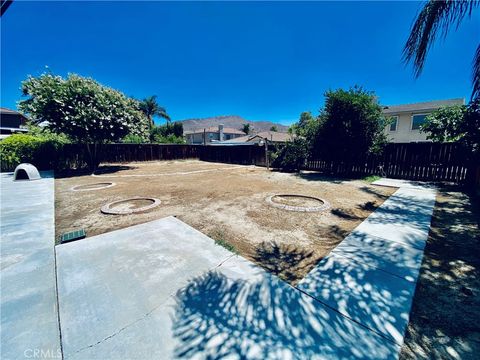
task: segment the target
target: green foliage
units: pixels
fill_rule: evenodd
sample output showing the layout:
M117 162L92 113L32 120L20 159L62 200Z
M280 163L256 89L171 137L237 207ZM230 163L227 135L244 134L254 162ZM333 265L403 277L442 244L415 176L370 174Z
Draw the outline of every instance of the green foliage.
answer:
M244 132L247 135L249 135L251 131L251 125L247 123L245 124L243 124L242 128L240 130Z
M280 169L287 172L296 171L300 171L306 160L308 155L308 145L307 141L303 138L295 138L291 141L287 141L285 145L281 146L277 151L272 154L272 167Z
M44 133L38 132L35 134L13 134L0 142L0 162L2 166L2 170L6 169L10 169L23 162L31 163L41 169L49 169L53 167L54 158L52 158L52 154L55 154L62 145L69 142L65 136L53 134L48 132Z
M387 121L382 115L382 110L373 93L367 91L360 87L354 87L348 90L341 90L329 91L325 92L326 99L324 108L321 112L317 125L317 129L314 138L307 132L307 138L310 142L313 154L325 160L338 160L347 162L354 161L369 153L380 153L387 140L384 130Z
M459 132L460 126L464 118L466 110L466 106L462 105L456 105L454 106L444 107L437 110L428 115L425 120L425 123L421 125L421 131L427 133L427 138L435 141L442 142L457 141L462 136Z
M275 125L271 127L270 130L270 131L274 132L278 132L278 130L277 125L276 127Z
M136 144L144 144L145 142L144 138L140 137L142 136L132 134L128 134L123 138L121 142L123 143Z
M320 120L312 115L311 112L302 112L299 121L291 126L289 129L289 132L301 137L304 137L308 139L313 139L317 132L320 124Z
M183 144L185 143L185 139L182 137L178 137L173 134L169 134L171 135L163 136L156 136L154 142L160 144Z
M460 130L463 134L462 138L459 140L463 143L474 153L478 156L480 156L480 99L478 96L475 100L470 103L467 109L465 114L464 119L461 125Z
M381 177L376 175L371 175L364 177L362 180L368 183L372 183L380 179L381 179Z
M235 246L227 241L225 232L226 232L223 228L217 227L210 231L208 234L209 237L213 238L216 244L223 247L227 250L233 253L238 254L238 252Z
M138 101L127 97L120 92L104 86L90 78L86 78L70 73L66 79L47 73L37 77L28 77L22 84L23 95L30 98L19 102L19 109L38 122L46 121L50 130L56 133L63 133L73 140L82 143L100 144L112 141L117 141L129 134L140 136L146 139L148 134L148 120L140 111Z
M480 153L480 99L476 99L467 106L463 105L458 105L442 108L430 114L426 117L426 122L422 125L421 130L427 133L427 138L437 142L442 142L457 141L463 144L474 153Z
M183 136L183 124L180 122L173 122L175 123L170 123L152 128L150 132L150 138L151 142L160 143L176 143L178 144L185 143Z

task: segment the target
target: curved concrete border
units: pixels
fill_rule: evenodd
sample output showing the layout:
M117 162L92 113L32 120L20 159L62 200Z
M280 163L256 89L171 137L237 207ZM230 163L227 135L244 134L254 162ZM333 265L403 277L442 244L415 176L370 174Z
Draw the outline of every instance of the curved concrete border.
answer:
M311 196L302 195L294 194L277 194L266 197L266 202L270 205L274 207L279 208L284 210L302 212L318 212L326 210L330 208L330 204L326 201L322 199ZM319 206L309 207L299 206L295 206L283 204L278 203L273 201L273 198L277 196L292 197L299 197L308 199L312 199L323 202L323 205Z
M143 197L137 197L133 198L129 198L112 202L105 205L101 208L101 212L105 214L118 215L124 215L138 213L145 212L160 205L161 204L161 200L155 198ZM150 205L149 205L134 209L117 210L111 208L116 205L125 202L132 200L149 200L154 202Z
M73 186L70 190L73 191L91 191L100 190L112 187L116 185L116 183L112 182L103 182L99 183L87 184L82 184ZM103 185L106 184L108 185L98 187L83 189L77 189L82 186L95 185Z

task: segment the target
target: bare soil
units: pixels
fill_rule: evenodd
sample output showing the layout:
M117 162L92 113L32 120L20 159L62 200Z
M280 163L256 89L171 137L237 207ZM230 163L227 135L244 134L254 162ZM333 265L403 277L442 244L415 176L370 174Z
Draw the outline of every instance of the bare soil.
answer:
M432 224L417 285L404 344L399 359L478 359L480 351L480 199L471 197L455 189L445 189L437 194L437 200L432 219Z
M396 189L373 186L361 180L346 180L326 178L314 173L291 174L268 171L264 168L188 160L180 161L150 162L103 166L99 170L100 176L87 175L55 179L56 235L79 228L85 228L88 237L172 215L220 242L234 247L237 252L293 284L303 277L321 258L325 256L352 230L383 202ZM324 199L330 203L331 209L321 212L301 213L275 208L267 204L265 198L275 194L300 194ZM100 212L100 208L107 203L132 197L154 197L162 201L161 205L146 213L127 215L105 215ZM70 189L74 186L108 181L115 182L116 186L99 190L74 192Z

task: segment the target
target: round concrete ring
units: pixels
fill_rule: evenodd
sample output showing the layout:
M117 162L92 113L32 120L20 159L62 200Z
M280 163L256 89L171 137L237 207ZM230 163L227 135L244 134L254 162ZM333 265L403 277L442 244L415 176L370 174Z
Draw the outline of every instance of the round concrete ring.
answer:
M284 210L302 212L318 212L326 210L330 208L330 204L326 201L322 199L311 196L302 195L294 194L277 194L266 197L266 202L270 205L274 207L279 208ZM323 204L319 206L308 207L300 206L296 206L278 203L272 200L277 196L290 197L298 197L322 202Z
M161 200L155 198L141 197L137 197L133 198L129 198L112 202L105 205L101 208L101 212L105 214L118 215L125 215L145 212L150 210L160 205L161 204ZM153 201L152 205L149 205L134 209L116 210L111 208L121 203L127 202L133 200L142 200Z

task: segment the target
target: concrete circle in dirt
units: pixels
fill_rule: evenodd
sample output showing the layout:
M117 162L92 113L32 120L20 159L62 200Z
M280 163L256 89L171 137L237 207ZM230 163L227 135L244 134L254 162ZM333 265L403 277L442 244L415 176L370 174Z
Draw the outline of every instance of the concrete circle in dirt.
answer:
M106 204L101 208L101 212L105 214L122 215L139 213L148 211L160 205L161 201L155 198L141 197L135 197L137 198L132 198L121 200Z
M88 184L77 185L71 188L72 191L88 191L99 190L109 188L115 186L116 184L112 182L102 182L98 183L94 183Z
M279 194L275 195L272 195L266 198L266 202L270 205L274 207L290 211L305 212L318 212L323 211L330 208L330 204L326 201L322 199L310 196L294 194Z

